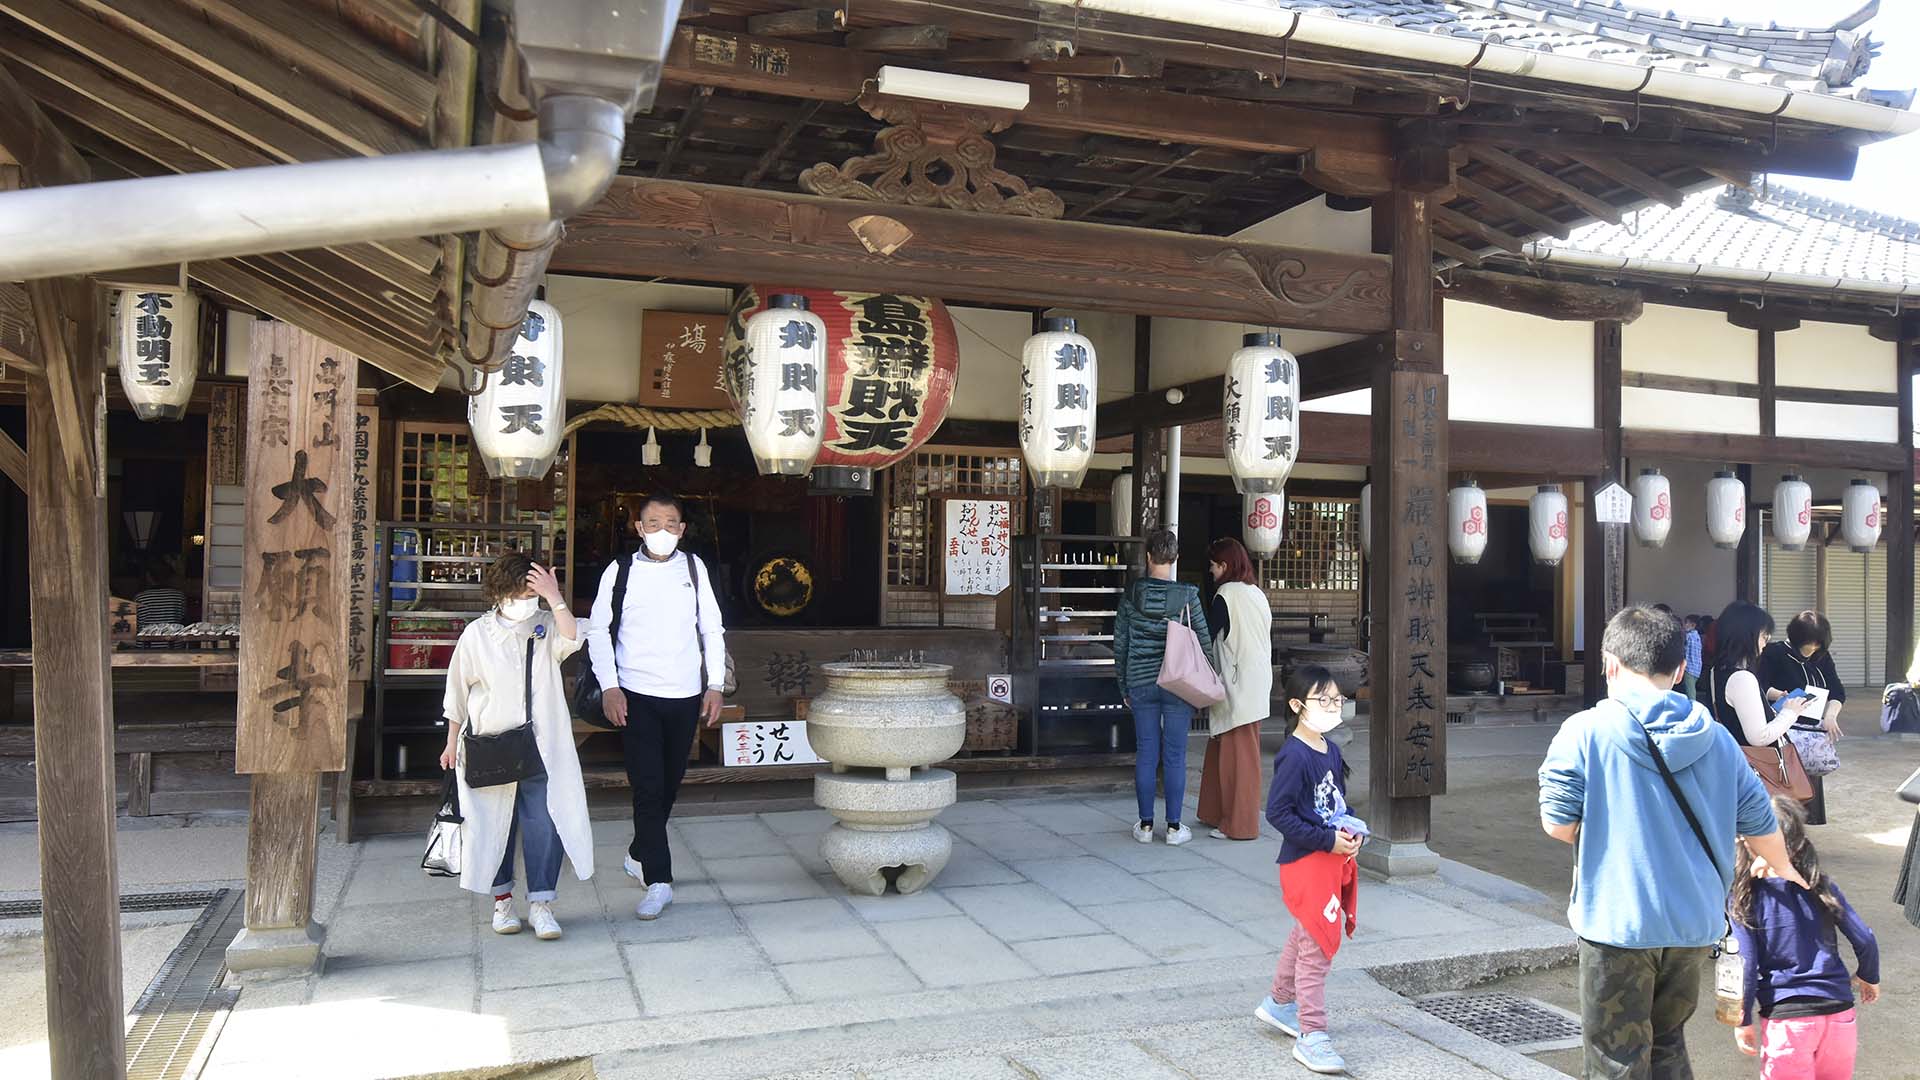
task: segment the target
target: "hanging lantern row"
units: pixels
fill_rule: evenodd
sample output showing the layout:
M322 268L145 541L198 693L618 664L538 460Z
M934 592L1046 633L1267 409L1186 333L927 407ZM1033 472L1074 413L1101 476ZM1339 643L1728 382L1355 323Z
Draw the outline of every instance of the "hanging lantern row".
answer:
M491 478L535 479L547 474L559 450L566 419L563 384L563 335L560 314L551 304L537 299L529 304L520 332L501 368L487 376L484 390L469 398L469 418L474 450L480 455Z
M1243 495L1244 531L1245 545L1249 553L1256 558L1270 558L1278 552L1284 519L1286 501L1284 491L1268 493L1250 493Z
M1092 458L1098 383L1097 354L1090 340L1078 333L1074 318L1043 317L1041 331L1029 337L1022 349L1020 444L1036 487L1078 488Z
M1709 481L1706 513L1708 534L1718 549L1728 550L1737 548L1745 532L1746 488L1733 471L1721 470Z
M1870 553L1878 544L1881 536L1883 516L1880 503L1880 492L1869 480L1853 479L1842 497L1842 537L1854 553Z
M1469 479L1448 493L1449 548L1454 563L1461 565L1477 565L1488 544L1488 506L1486 494L1475 481Z
M1672 502L1670 481L1657 469L1643 469L1633 486L1633 523L1635 534L1642 547L1662 548L1671 530L1672 520Z
M1804 548L1811 534L1812 514L1812 490L1797 474L1786 474L1774 490L1772 521L1774 537L1785 551L1799 551Z
M186 415L196 378L199 354L200 299L188 290L120 290L115 297L114 339L121 384L139 419L143 421L177 421Z
M1279 333L1262 332L1243 335L1243 346L1230 358L1224 391L1223 423L1226 454L1236 489L1246 494L1280 492L1296 460L1299 444L1299 365L1294 355L1282 347Z
M1559 484L1545 484L1539 486L1529 503L1529 545L1536 562L1549 566L1558 566L1569 548L1569 518L1568 501Z
M1112 518L1112 530L1115 536L1129 537L1133 535L1133 507L1134 477L1129 470L1123 469L1113 480L1110 491L1110 499Z

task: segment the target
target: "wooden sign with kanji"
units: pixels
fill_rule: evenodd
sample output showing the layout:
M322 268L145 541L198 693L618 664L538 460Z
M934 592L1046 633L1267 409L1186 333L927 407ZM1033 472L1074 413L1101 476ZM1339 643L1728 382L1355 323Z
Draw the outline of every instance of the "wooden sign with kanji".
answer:
M350 539L353 511L357 357L283 322L261 322L253 329L247 400L245 540L235 768L238 773L296 773L338 771L346 766L346 720L349 683Z
M726 315L648 310L643 315L641 339L641 367L638 400L639 405L684 409L728 409L732 406L722 380Z

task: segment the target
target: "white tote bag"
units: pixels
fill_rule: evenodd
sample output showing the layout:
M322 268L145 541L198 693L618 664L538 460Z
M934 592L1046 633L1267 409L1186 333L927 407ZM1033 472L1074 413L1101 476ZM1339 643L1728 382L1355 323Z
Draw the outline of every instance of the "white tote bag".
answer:
M432 824L421 866L430 876L458 878L462 872L463 855L462 838L463 817L460 812L457 785L454 772L449 770L446 774L443 786L443 799Z

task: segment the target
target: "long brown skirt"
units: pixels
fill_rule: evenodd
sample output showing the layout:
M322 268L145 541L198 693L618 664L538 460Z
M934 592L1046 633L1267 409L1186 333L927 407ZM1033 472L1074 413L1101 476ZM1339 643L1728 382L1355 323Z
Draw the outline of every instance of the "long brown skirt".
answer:
M1248 723L1209 740L1205 751L1198 805L1198 820L1214 825L1235 841L1258 839L1262 800L1262 773L1259 738L1260 723Z

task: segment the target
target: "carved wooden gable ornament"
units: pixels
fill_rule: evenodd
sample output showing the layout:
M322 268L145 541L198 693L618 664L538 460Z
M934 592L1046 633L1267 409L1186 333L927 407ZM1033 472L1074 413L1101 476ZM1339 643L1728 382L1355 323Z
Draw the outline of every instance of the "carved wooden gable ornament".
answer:
M985 136L1006 129L1012 118L1004 113L878 96L870 92L861 97L862 109L889 125L875 137L875 153L850 159L838 166L819 162L800 173L799 185L809 193L830 197L1052 219L1061 218L1065 208L1060 196L1044 188L1030 188L1025 181L995 166L996 146Z

